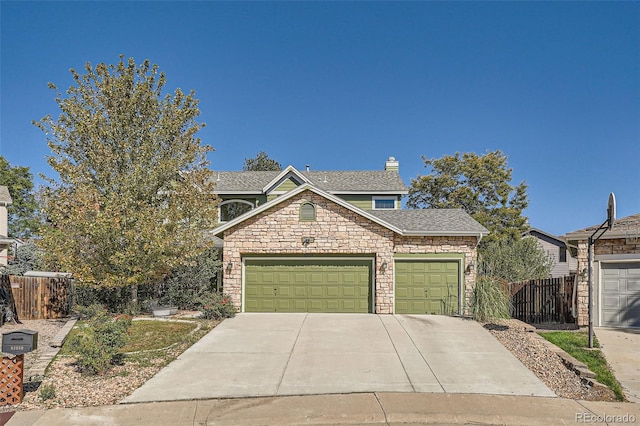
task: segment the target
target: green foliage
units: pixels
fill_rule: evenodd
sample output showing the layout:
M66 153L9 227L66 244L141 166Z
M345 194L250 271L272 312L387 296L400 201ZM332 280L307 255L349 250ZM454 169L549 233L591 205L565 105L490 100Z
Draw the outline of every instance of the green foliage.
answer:
M282 165L278 162L270 158L264 151L260 151L255 158L245 158L243 169L245 171L278 171L282 170Z
M481 322L498 319L507 319L511 317L511 305L510 300L501 282L490 277L480 277L476 282L471 301L471 310L474 319Z
M12 199L12 203L8 208L8 224L9 236L21 238L28 238L38 233L39 223L40 223L37 215L37 205L33 191L33 176L29 171L29 167L15 166L11 166L7 160L2 156L0 156L0 186L7 186Z
M39 394L40 398L44 401L49 400L55 398L56 394L54 385L48 384L46 384L39 387Z
M480 156L474 153L457 153L452 156L445 156L439 159L422 157L426 167L431 170L429 174L412 179L407 206L411 208L461 208L489 230L491 234L483 240L485 243L506 238L518 238L527 227L523 211L528 205L526 190L528 186L523 182L516 186L511 186L512 170L507 167L507 157L499 150Z
M75 313L77 313L79 320L86 320L102 315L108 314L108 311L106 307L98 303L94 303L88 306L76 305L74 308Z
M104 373L118 357L119 350L126 345L127 332L131 324L131 318L123 315L111 316L104 311L96 308L93 316L85 322L79 332L69 339L70 350L76 354L78 368L82 373L92 375Z
M553 266L553 260L549 254L544 251L534 238L526 237L521 239L508 239L490 242L479 250L479 274L492 277L507 282L516 282L533 279L547 278Z
M184 262L184 253L199 254L210 245L201 231L215 225L217 199L213 194L212 172L208 169L206 155L213 150L194 135L205 125L196 121L200 111L193 92L187 94L178 89L172 94L165 94L166 76L147 60L137 66L133 58L126 60L122 56L116 65L86 63L83 75L71 69L74 84L63 94L51 83L60 112L58 119L49 115L34 124L47 134L47 141L52 153L47 160L59 177L57 181L50 178L42 194L43 208L48 221L42 232L42 245L51 265L58 270L72 272L81 284L103 288L130 287L132 300L136 301L138 286L157 282Z
M165 306L176 306L182 309L199 309L202 304L202 300L212 293L216 291L215 284L216 275L220 270L220 261L217 249L212 249L196 257L189 263L180 267L161 283L158 289L159 295L159 304Z
M130 289L126 287L102 287L98 285L89 285L82 283L77 283L75 290L75 295L77 303L79 307L87 307L94 305L104 306L106 311L114 313L126 313L130 304Z
M624 401L625 397L622 388L609 367L603 353L597 350L588 349L588 334L584 332L573 332L560 331L556 332L548 332L540 333L540 335L552 343L561 348L575 358L588 366L589 370L595 374L595 380L609 387L614 393L618 401ZM600 347L596 339L594 339L594 347Z
M33 241L29 241L17 247L19 248L11 255L6 268L0 267L0 269L5 269L6 273L10 275L22 275L26 272L32 270L38 270L42 269L42 252Z
M202 301L201 312L202 310L201 319L217 320L234 317L236 312L230 300L226 297L217 293L213 293L207 298Z

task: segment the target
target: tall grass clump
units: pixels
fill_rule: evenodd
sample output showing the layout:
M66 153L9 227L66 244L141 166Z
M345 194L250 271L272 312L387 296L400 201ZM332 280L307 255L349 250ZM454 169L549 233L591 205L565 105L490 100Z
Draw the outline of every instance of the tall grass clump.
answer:
M511 302L501 282L493 277L482 276L477 279L471 302L471 309L473 318L477 321L483 322L498 319L509 319L511 316Z

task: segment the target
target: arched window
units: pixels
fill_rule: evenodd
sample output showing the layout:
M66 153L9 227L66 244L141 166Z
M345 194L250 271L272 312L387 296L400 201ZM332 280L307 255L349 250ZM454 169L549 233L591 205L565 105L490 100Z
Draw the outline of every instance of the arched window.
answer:
M218 207L219 216L219 223L223 223L232 220L241 215L251 210L255 207L254 204L248 201L240 199L234 199L221 202Z
M300 207L300 221L315 221L316 219L316 209L314 204L307 202L303 203Z

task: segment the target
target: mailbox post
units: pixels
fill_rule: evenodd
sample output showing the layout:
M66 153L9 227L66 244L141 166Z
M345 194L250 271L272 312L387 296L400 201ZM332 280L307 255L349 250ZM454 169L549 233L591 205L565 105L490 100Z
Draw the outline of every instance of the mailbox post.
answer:
M14 357L3 357L0 363L0 405L14 404L18 404L22 402L23 394L24 354L38 348L38 332L26 329L22 329L2 334L2 352L15 355Z

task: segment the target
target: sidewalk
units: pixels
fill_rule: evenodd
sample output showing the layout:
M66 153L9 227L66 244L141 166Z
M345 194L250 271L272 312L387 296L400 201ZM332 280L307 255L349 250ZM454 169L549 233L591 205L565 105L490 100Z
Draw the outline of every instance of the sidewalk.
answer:
M8 421L7 426L118 425L170 425L174 426L191 425L308 425L389 424L435 424L444 425L467 424L502 425L537 425L595 423L612 425L640 423L640 405L631 403L614 403L579 401L557 398L501 395L422 393L364 393L360 394L319 395L180 401L131 404L71 409L55 409L44 411L18 412Z

